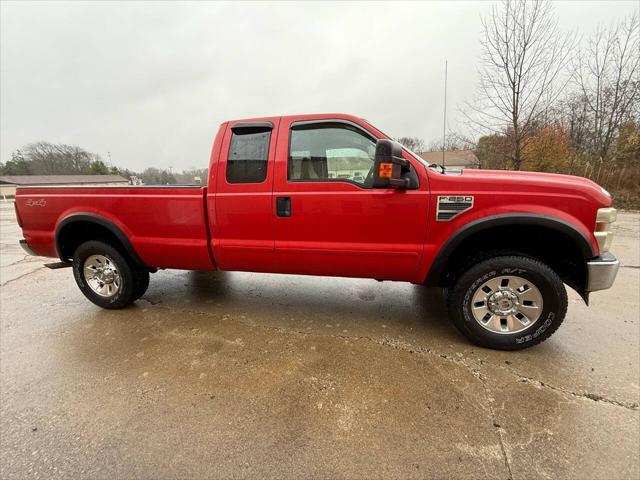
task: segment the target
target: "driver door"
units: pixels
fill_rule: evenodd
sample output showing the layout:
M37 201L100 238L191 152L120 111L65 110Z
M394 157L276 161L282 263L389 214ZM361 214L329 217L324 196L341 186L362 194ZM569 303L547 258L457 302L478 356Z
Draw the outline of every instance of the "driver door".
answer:
M415 279L425 239L428 202L427 179L421 166L416 169L422 182L419 190L373 189L371 177L376 139L370 132L350 121L329 119L314 121L294 122L284 117L280 126L276 154L276 172L274 186L274 214L276 270L282 273L358 277L410 281Z

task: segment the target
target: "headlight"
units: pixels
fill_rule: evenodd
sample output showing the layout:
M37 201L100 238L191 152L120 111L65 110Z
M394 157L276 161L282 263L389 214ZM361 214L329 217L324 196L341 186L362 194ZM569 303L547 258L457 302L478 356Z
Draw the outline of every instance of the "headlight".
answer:
M617 219L617 209L610 207L606 208L602 208L597 211L596 224L594 234L599 246L600 254L609 251L613 237L613 233L611 230L611 224Z

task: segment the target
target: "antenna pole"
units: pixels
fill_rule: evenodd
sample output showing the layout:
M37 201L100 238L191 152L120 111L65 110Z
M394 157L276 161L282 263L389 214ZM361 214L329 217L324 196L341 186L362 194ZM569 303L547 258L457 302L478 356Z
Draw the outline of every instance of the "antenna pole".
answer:
M445 157L446 135L446 125L447 103L447 87L448 65L448 60L445 60L445 71L444 94L444 104L443 127L443 133L442 156L442 162L443 168L445 165Z

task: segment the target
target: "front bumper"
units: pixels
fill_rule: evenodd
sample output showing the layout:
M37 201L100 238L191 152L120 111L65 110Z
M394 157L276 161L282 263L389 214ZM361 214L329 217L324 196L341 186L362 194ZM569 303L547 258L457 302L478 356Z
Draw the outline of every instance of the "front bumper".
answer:
M619 260L612 254L607 252L600 256L587 262L587 284L585 290L587 292L591 292L610 288L614 283L619 267Z
M22 248L28 255L32 255L35 256L36 254L32 251L27 242L28 241L24 239L20 239L19 242L19 243Z

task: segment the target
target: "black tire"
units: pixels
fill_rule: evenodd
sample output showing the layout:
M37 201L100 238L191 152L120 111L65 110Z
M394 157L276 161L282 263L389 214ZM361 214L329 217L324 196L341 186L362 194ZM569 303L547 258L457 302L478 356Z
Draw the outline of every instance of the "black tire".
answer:
M150 275L148 270L134 270L134 290L133 299L134 301L142 297L147 290L149 285L150 279Z
M449 299L451 295L451 288L445 287L443 287L441 291L442 299L444 305L448 307L449 303Z
M496 257L482 261L470 268L458 278L448 296L448 310L455 325L466 337L479 346L503 350L517 350L527 348L542 342L551 336L558 328L564 319L567 311L567 294L563 283L559 276L547 265L533 258L509 255ZM515 276L531 282L538 290L542 298L542 313L531 325L513 333L497 333L482 326L472 313L472 298L487 281L499 276Z
M74 253L73 260L73 270L75 281L82 292L91 302L100 307L107 309L120 309L130 304L134 299L135 281L134 272L128 260L114 247L106 243L99 241L89 241L80 245ZM101 296L92 289L88 284L83 273L85 261L93 255L100 255L106 257L114 264L119 275L119 287L113 296L107 297Z

